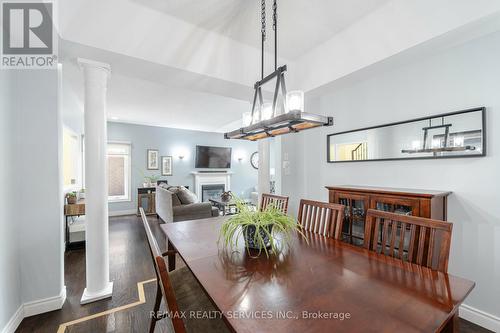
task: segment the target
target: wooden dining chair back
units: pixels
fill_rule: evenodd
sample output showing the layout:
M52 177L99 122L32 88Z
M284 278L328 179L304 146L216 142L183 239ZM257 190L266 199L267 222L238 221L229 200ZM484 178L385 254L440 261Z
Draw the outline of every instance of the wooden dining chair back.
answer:
M369 250L384 255L393 257L438 271L447 272L453 223L442 221L429 219L420 217L410 216L370 209L367 214L364 237L364 247Z
M298 215L298 222L304 230L316 233L336 239L341 239L344 211L346 206L338 204L321 202L302 199L300 203Z
M263 211L268 207L271 205L283 212L285 214L287 214L288 208L289 197L285 196L281 196L272 194L268 194L264 193L261 199L260 210Z
M150 333L154 332L156 321L163 319L165 317L157 315L163 294L166 303L165 305L168 312L172 314L171 316L172 323L175 333L184 333L186 331L171 282L169 276L167 267L164 256L160 250L147 220L145 213L141 206L140 212L148 241L149 247L157 278L157 292L154 310L155 315L152 316L150 331Z

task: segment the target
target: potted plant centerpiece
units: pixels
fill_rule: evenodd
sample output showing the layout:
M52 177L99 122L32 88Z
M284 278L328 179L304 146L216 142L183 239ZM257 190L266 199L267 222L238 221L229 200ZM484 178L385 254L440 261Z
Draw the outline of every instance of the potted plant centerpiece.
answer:
M67 204L76 204L77 200L77 192L70 192L66 194Z
M273 205L270 205L263 211L254 210L242 201L242 200L235 198L238 214L232 216L222 224L220 232L219 243L222 239L224 245L231 247L236 246L241 235L242 235L245 242L245 247L249 253L251 250L258 251L258 256L263 252L269 257L270 252L277 253L291 240L291 234L296 231L303 237L305 237L301 230L302 227L298 224L294 218L287 215Z

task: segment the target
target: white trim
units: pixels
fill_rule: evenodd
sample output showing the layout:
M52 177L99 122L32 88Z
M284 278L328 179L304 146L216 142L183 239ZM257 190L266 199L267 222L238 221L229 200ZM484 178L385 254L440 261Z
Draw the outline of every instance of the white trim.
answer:
M82 68L86 67L91 68L95 68L100 69L104 71L110 75L111 73L111 69L109 64L92 60L84 58L77 58L77 62L80 67Z
M190 173L194 176L194 191L197 196L200 203L202 199L202 185L212 185L219 184L224 185L224 191L231 191L231 175L235 174L232 172L201 172L195 171Z
M494 315L485 312L481 310L477 309L465 304L462 304L459 309L459 317L485 328L493 331L494 332L500 332L500 318Z
M4 327L1 332L4 333L14 333L16 329L17 329L24 317L23 314L24 312L22 303L19 307Z
M23 308L24 306L24 318L28 317L43 313L61 309L66 299L66 286L64 286L61 291L59 295L43 299L30 302L24 303Z
M119 216L134 215L136 214L136 210L134 209L129 209L129 210L111 211L108 212L108 216L110 217Z
M80 302L81 305L86 304L100 300L112 297L113 287L113 282L109 282L106 287L102 290L97 292L89 292L87 288L85 288Z
M128 145L132 146L132 142L131 141L127 141L113 140L108 140L108 144L121 144Z
M129 198L123 198L123 196L109 196L108 199L108 203L120 203L127 202L131 202L133 201Z

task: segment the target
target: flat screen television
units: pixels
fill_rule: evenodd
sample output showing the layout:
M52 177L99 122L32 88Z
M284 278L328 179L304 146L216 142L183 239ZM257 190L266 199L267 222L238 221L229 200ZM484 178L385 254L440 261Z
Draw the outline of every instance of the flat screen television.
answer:
M231 159L232 149L227 147L218 147L200 146L196 146L196 155L195 168L231 168Z

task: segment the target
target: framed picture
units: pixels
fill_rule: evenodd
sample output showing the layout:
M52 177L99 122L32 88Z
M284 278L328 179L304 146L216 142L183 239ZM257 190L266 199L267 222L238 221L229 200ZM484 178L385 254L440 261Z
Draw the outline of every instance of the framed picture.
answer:
M162 164L161 172L163 176L172 176L172 156L162 156L161 159L161 166Z
M150 170L158 170L159 168L159 150L149 149L147 151L147 169Z

